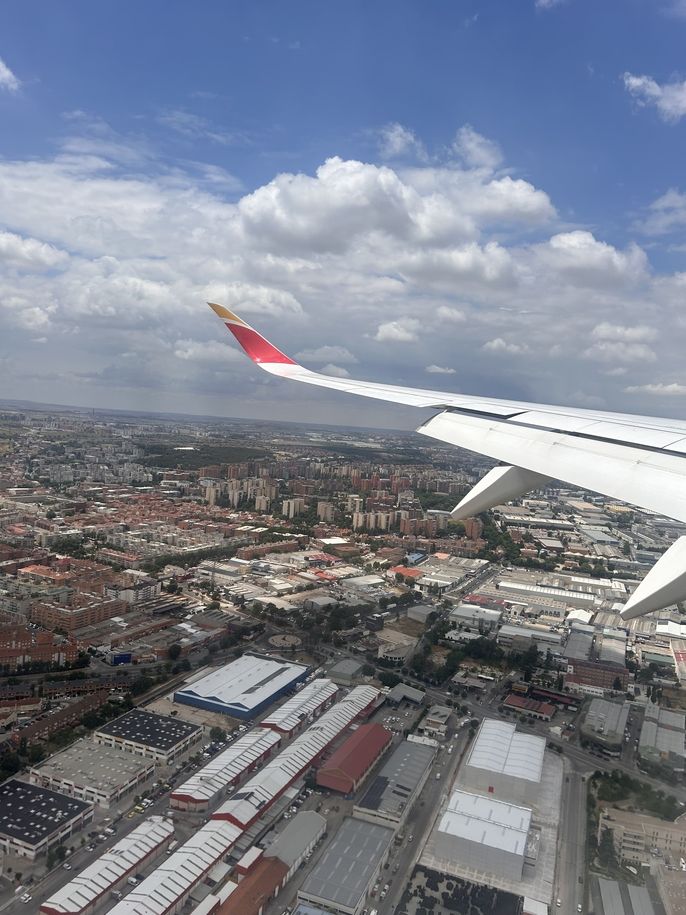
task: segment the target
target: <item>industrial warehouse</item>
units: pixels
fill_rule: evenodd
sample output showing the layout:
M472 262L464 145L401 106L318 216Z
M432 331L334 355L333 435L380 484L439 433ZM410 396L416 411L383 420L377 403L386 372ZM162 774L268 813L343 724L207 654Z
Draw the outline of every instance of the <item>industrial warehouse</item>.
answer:
M150 817L145 823L135 829L49 898L41 904L40 911L46 915L86 915L106 901L112 892L124 885L126 880L137 872L146 864L153 861L169 846L174 834L174 825L171 820L161 817Z
M327 910L342 915L360 915L371 887L379 875L388 856L393 836L393 829L355 819L347 818L343 822L336 835L298 892L298 898L304 902L325 906Z
M427 779L435 754L435 747L421 743L405 740L399 744L374 778L360 801L354 808L354 816L364 820L397 829L404 821Z
M494 719L483 719L461 774L461 781L465 788L479 794L487 795L510 802L526 805L535 805L540 790L546 742L544 738L517 732L515 725Z
M368 723L360 726L333 754L318 770L316 781L318 786L345 794L349 794L356 790L391 742L391 733L380 725L375 723Z
M182 689L175 692L173 701L244 720L251 720L264 711L278 699L292 690L307 677L308 666L256 654L246 654L236 660L212 672Z
M458 789L451 796L446 810L439 823L436 838L436 854L443 858L460 861L463 865L480 871L498 873L516 880L520 879L527 856L532 864L536 861L528 842L532 811L528 808L520 807L490 798L465 792Z
M0 849L5 853L33 859L60 843L85 826L93 818L93 805L51 790L12 779L0 784Z
M101 745L84 738L30 770L30 779L33 784L59 791L67 795L107 808L125 795L139 788L154 775L155 767L153 760L137 756L118 748Z
M93 738L96 742L105 746L114 747L144 757L152 759L157 763L167 765L202 739L202 727L185 722L176 718L159 715L136 708L94 731Z

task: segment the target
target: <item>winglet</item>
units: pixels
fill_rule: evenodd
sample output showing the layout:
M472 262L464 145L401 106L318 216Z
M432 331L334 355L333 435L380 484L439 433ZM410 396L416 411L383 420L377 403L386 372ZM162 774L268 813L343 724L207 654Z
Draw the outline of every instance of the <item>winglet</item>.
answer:
M296 365L294 361L279 350L238 316L220 304L208 303L209 306L225 324L252 361L258 364L285 364Z

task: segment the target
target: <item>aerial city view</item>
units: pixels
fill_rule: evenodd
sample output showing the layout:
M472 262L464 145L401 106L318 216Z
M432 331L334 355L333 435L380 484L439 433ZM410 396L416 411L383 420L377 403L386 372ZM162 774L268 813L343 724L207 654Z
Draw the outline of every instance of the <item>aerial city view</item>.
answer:
M337 5L307 0L119 0L5 0L0 15L0 915L686 915L686 175L685 0L355 0Z

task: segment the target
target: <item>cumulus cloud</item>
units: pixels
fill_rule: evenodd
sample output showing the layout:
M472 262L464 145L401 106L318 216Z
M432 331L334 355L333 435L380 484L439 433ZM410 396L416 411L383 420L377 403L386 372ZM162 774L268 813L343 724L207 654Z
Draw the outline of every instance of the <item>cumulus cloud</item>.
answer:
M333 376L343 378L349 377L349 372L343 367L330 363L322 366L321 372L324 374Z
M497 177L482 155L439 166L434 162L398 168L333 156L312 173L282 173L237 199L235 186L185 158L171 166L147 148L79 115L65 122L68 135L53 157L0 162L0 341L15 356L13 369L2 369L3 396L82 403L85 377L95 404L327 421L405 423L388 408L338 398L316 389L295 390L284 382L254 371L205 303L216 300L244 316L283 350L338 376L359 358L355 375L397 382L416 373L441 375L454 365L480 389L485 353L507 357L488 359L488 388L494 395L549 402L603 396L617 409L630 407L620 386L640 383L634 372L658 358L662 377L680 377L682 356L677 335L655 335L653 328L677 326L682 314L686 276L650 267L646 253L634 245L618 248L589 232L545 232L556 211L545 190L503 173ZM529 352L537 358L519 361L516 377L511 369L517 355ZM35 338L48 338L37 367Z
M569 280L580 284L597 285L612 285L637 282L646 274L648 262L645 253L638 245L630 244L624 252L607 243L597 240L591 232L584 229L553 235L549 241L534 248L534 252L540 266L549 267L561 277L566 276Z
M296 354L296 358L305 362L326 363L334 360L340 364L352 364L358 361L356 357L346 348L338 345L323 345L314 349L302 350Z
M513 342L509 342L500 337L488 341L481 346L482 350L493 353L522 354L528 350L526 344L520 344Z
M500 165L503 159L502 152L496 143L479 133L471 125L466 124L457 131L453 144L453 149L469 167L479 168L494 169Z
M594 344L583 352L584 358L600 362L640 363L645 362L654 362L656 358L655 352L645 344L620 341L603 341Z
M628 386L623 390L627 393L644 393L652 395L669 397L686 395L686 385L675 382L670 383L649 383L641 385Z
M46 270L64 265L68 259L68 253L59 250L53 246L39 241L33 238L26 238L13 233L0 231L0 263L4 263L9 266L27 270Z
M382 158L390 160L400 158L413 157L422 161L426 161L428 157L423 143L418 139L413 131L396 122L384 126L380 131L379 142L379 151Z
M412 342L417 340L418 333L421 327L420 321L413 318L401 318L396 320L390 321L379 325L374 339L380 342Z
M677 123L686 113L686 81L675 81L670 83L660 84L652 77L645 75L635 75L625 71L623 78L625 88L640 106L654 106L663 120L669 123Z
M456 374L456 369L448 367L444 367L433 364L426 366L425 371L430 374L436 374L449 375Z
M20 88L21 84L19 80L7 65L1 57L0 59L0 90L15 92Z
M655 329L646 325L627 326L609 323L610 322L602 322L594 327L592 331L592 338L600 340L615 340L629 342L649 342L655 340L658 335Z

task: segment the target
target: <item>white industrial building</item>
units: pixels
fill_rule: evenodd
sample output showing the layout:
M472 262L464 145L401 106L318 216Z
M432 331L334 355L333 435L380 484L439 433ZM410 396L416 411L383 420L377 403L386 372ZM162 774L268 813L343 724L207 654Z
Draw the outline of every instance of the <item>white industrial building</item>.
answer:
M82 738L66 749L50 757L44 762L29 770L31 783L108 808L125 795L139 788L155 774L155 764L153 760L139 757L116 747L105 746Z
M530 808L517 806L487 797L457 790L451 796L446 809L439 822L436 837L436 856L453 861L459 861L461 865L484 872L496 873L514 880L520 880L525 861L532 813Z
M483 719L461 774L461 782L466 789L507 802L535 806L540 790L546 742L542 737L517 732L515 725L507 722L491 719Z
M253 729L235 741L225 750L216 756L200 769L192 774L188 780L174 789L170 795L170 807L180 810L205 811L221 799L227 790L232 790L249 773L265 760L281 743L281 735L272 730L262 729Z
M242 833L241 829L230 823L211 820L192 835L190 839L168 857L145 879L128 893L125 898L109 910L109 915L174 915L181 910L192 891L216 865L224 860Z
M450 621L455 625L461 625L479 629L481 631L489 631L498 626L502 617L502 611L485 607L479 605L468 603L461 603L450 612Z
M320 714L332 703L338 692L338 686L329 679L325 678L318 678L306 685L269 715L259 722L260 728L268 728L286 735L292 735L301 730Z
M46 915L86 915L109 900L111 892L124 884L125 880L138 872L163 852L174 837L174 822L158 815L147 819L41 904L40 911Z
M252 719L265 710L279 698L291 690L307 676L308 666L259 655L246 654L236 660L213 671L204 677L175 692L173 701L242 719Z
M229 820L244 829L249 827L292 784L307 771L328 746L357 718L373 707L379 696L379 690L365 685L355 688L343 699L327 711L304 732L264 766L213 814L213 818Z

